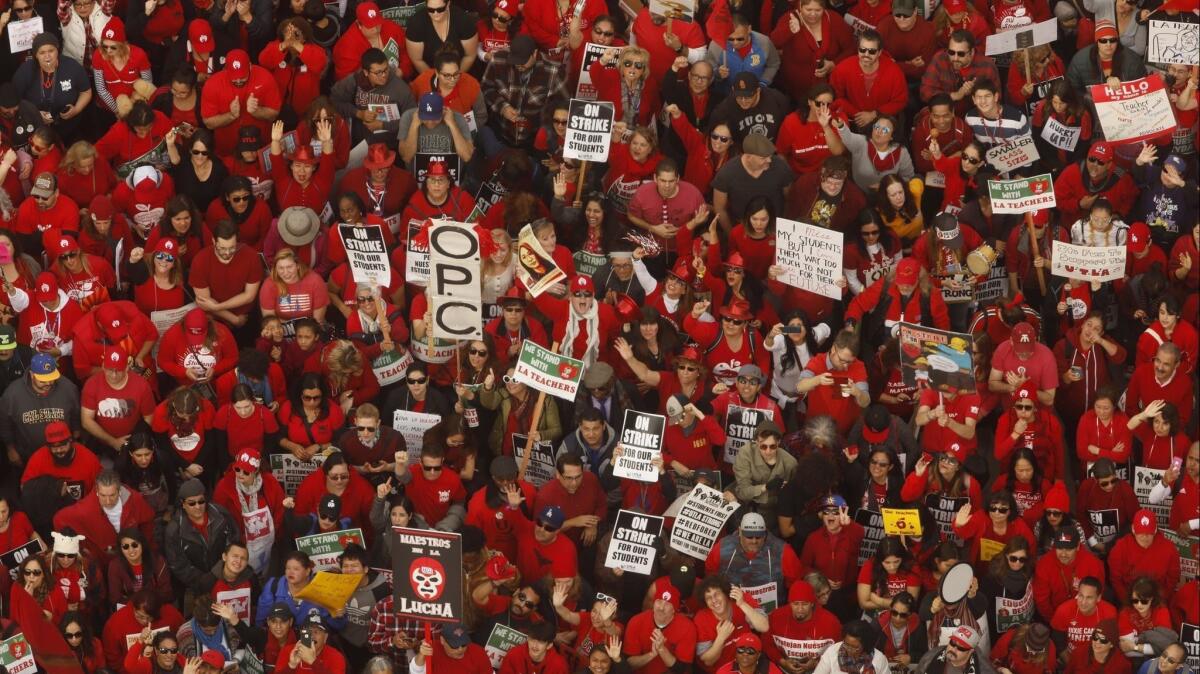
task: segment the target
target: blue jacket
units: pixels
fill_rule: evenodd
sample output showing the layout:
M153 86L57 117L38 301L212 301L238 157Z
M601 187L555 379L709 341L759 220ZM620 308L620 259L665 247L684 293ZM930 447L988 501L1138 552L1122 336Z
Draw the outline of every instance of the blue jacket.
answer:
M750 32L750 51L744 56L739 54L737 49L727 41L721 46L714 41L709 43L706 59L712 66L717 77L714 89L722 93L728 93L735 78L741 72L751 72L759 79L761 86L769 86L780 68L781 60L778 50L766 35L756 32ZM729 69L728 77L723 79L719 78L719 70L722 65Z
M337 618L332 617L328 610L308 600L297 601L292 598L287 581L282 575L267 580L259 597L254 621L257 626L265 626L268 615L276 602L285 603L290 609L298 626L305 617L313 613L319 614L324 622L334 629L339 631L345 627L347 619L345 614Z

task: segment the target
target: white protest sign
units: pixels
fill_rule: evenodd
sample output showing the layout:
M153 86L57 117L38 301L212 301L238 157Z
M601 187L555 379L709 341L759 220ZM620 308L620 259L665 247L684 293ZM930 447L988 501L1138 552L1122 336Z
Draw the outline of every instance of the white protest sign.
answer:
M697 559L705 559L720 535L725 523L741 505L736 501L726 501L721 492L702 484L697 484L687 496L677 515L671 532L670 547Z
M1159 75L1154 74L1147 77L1123 83L1118 89L1110 89L1107 84L1092 85L1088 88L1093 100L1099 121L1107 141L1111 143L1144 141L1168 133L1176 127L1175 117L1167 93L1165 84Z
M1018 50L1051 43L1057 39L1057 19L1052 18L1035 24L993 34L988 36L986 42L985 55L990 56L1009 53Z
M753 440L755 429L765 420L773 420L773 410L749 408L731 404L727 409L725 424L726 442L724 448L724 462L731 464L735 462L737 454L746 443Z
M392 427L404 437L410 465L416 461L422 446L425 432L441 421L441 416L404 410L395 410L393 414Z
M1069 152L1074 151L1081 135L1081 127L1064 125L1056 119L1052 117L1047 119L1040 135L1042 139L1055 148Z
M620 436L622 455L613 462L613 474L618 477L623 477L645 482L657 482L659 477L658 470L652 463L656 457L661 457L662 443L666 420L664 416L644 413L631 409L626 409Z
M390 351L382 351L371 363L372 369L380 386L386 386L396 382L405 376L414 359L411 352L398 347Z
M608 102L596 102L572 99L569 105L569 118L563 146L563 158L597 162L604 162L608 160L615 110L613 104Z
M427 242L418 244L417 240L423 225L421 220L413 219L408 222L407 230L408 234L404 244L406 249L404 277L407 283L422 287L428 285L429 271L429 250Z
M605 566L609 568L619 568L625 571L646 575L651 573L657 553L657 544L663 525L663 517L651 516L626 510L620 510L616 519L612 537L605 561Z
M482 338L482 294L480 266L481 262L480 244L477 232L470 225L448 221L438 221L429 232L430 262L429 294L432 310L433 334L439 338L461 340Z
M1004 143L990 148L986 153L986 161L1000 173L1007 173L1018 168L1031 164L1040 158L1032 134L1026 134L1011 139Z
M280 483L287 495L294 496L301 482L324 462L327 457L323 454L317 454L309 461L301 461L290 454L270 454L270 465L272 474Z
M665 16L671 19L689 22L693 20L695 12L696 0L650 0L649 12L653 15Z
M591 79L590 70L591 64L600 59L609 47L593 43L588 43L584 46L581 61L581 65L575 97L577 99L588 101L596 100L598 92Z
M1056 199L1051 174L1047 173L1030 177L1011 180L988 180L988 187L993 213L1011 213L1018 214L1056 207Z
M1154 512L1160 522L1164 523L1169 522L1171 509L1173 502L1173 497L1169 494L1160 504L1153 504L1150 500L1150 494L1156 485L1160 484L1165 470L1151 468L1143 466L1135 466L1133 485L1135 494L1141 506Z
M338 229L352 274L353 280L357 283L364 283L376 285L385 285L390 282L390 264L382 227L378 225L361 225L339 224Z
M1053 249L1052 266L1052 274L1056 276L1086 281L1113 281L1123 278L1126 264L1126 247L1120 246L1088 247L1055 241Z
M1148 63L1191 65L1200 65L1200 23L1186 23L1174 21L1151 19L1149 23L1149 34L1147 58Z
M555 471L554 454L552 442L538 441L532 444L529 462L522 477L535 487L539 488L554 478ZM521 465L525 456L529 436L522 434L511 434L515 460Z
M10 48L10 53L14 54L31 49L34 38L44 32L43 18L39 16L20 21L11 21L8 25Z
M778 280L785 284L836 300L842 298L842 290L836 282L843 277L843 233L818 227L802 222L778 218L776 234L776 264L784 270Z

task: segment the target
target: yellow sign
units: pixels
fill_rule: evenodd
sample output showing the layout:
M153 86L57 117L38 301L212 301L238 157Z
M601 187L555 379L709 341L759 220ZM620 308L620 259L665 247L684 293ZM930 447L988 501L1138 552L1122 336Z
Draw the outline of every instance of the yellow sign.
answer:
M922 535L922 529L918 509L911 509L881 508L885 535L897 535L918 536Z
M984 562L988 562L1003 550L1005 546L1003 542L987 538L980 538L980 560Z
M295 599L306 599L327 609L334 616L340 616L351 597L359 585L364 574L345 574L326 571L319 571L304 589L294 595Z

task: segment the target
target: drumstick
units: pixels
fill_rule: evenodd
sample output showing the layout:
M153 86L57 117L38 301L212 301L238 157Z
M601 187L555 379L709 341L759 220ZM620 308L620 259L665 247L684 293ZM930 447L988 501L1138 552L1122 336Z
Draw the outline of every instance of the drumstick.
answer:
M1030 248L1034 260L1039 256L1037 241L1034 231L1033 224L1033 216L1032 212L1025 212L1025 223L1029 232ZM1044 272L1042 268L1035 268L1041 293L1044 297L1046 293L1046 285L1044 276Z

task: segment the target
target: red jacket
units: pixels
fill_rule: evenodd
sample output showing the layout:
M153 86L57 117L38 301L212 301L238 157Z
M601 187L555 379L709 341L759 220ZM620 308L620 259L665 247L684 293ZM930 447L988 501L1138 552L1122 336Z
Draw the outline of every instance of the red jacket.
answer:
M770 34L771 42L788 57L783 59L777 80L784 85L780 89L799 94L820 81L813 75L819 60L829 60L835 63L854 54L856 46L854 35L841 15L831 10L825 10L822 17L822 42L818 44L807 29L802 26L800 31L793 33L790 28L790 18L795 13L789 12L780 17Z
M1056 670L1056 663L1057 657L1055 645L1051 642L1047 646L1045 655L1040 662L1028 662L1025 648L1013 649L1012 642L1017 630L1012 628L1002 636L992 648L991 657L994 662L1007 668L1014 674L1053 674Z
M1072 565L1063 565L1053 551L1043 555L1037 561L1033 581L1033 589L1036 609L1044 621L1049 621L1053 616L1056 607L1074 597L1077 592L1079 581L1088 576L1094 577L1104 583L1106 576L1103 563L1082 544Z
M346 663L344 655L331 645L327 643L317 656L315 661L311 666L302 662L298 668L293 669L288 666L291 654L297 644L293 642L281 650L275 665L275 674L293 674L297 672L312 672L316 674L346 674Z
M292 54L290 49L281 49L281 42L276 39L267 44L259 54L258 62L273 75L283 99L283 104L291 105L296 114L303 115L310 102L321 94L321 79L328 61L325 49L316 44L308 43L303 45L298 55L298 62L293 63L290 58Z
M1132 434L1127 428L1128 417L1119 410L1115 410L1108 426L1101 425L1093 410L1088 410L1080 419L1076 432L1076 453L1081 461L1094 461L1099 458L1109 458L1119 466L1129 460L1132 447ZM1088 449L1091 444L1101 449L1099 455L1092 455ZM1123 442L1124 448L1118 452L1112 449Z
M533 662L529 654L528 646L525 642L512 648L504 657L498 674L568 674L569 670L567 664L566 659L553 648L547 649L542 662L538 663Z
M70 482L78 482L81 486L76 498L81 498L93 489L95 476L99 473L102 467L96 455L82 443L74 442L75 457L70 464L63 466L56 464L48 447L44 445L34 451L28 461L21 478L22 486L30 480L44 476L49 476ZM77 529L78 532L88 531L84 529Z
M75 324L74 337L74 366L76 375L80 380L84 380L100 368L104 349L111 343L97 322L95 308ZM121 319L129 325L129 336L133 340L134 352L130 354L132 358L148 342L155 342L158 338L157 329L147 316L142 313L133 302L126 300L115 300L104 303L120 310ZM154 367L148 354L139 364L146 368Z
M110 668L116 671L122 671L121 666L127 653L126 636L139 634L145 627L135 619L132 605L126 605L111 616L105 625L102 636L105 658ZM183 616L172 604L165 604L160 607L159 618L151 622L151 629L155 630L161 627L167 627L170 633L175 634L183 622Z
M190 347L186 342L184 335L184 327L182 322L174 324L162 335L157 358L160 369L176 379L180 385L189 385L191 380L187 377L188 365L194 363L197 357L201 357L213 380L236 367L238 355L238 347L230 329L223 322L213 321L217 335L217 342L211 347Z
M1126 173L1111 172L1101 184L1095 185L1085 185L1084 177L1086 171L1082 161L1070 165L1063 169L1054 184L1059 222L1072 223L1087 213L1078 202L1085 196L1092 195L1105 198L1112 203L1115 214L1123 217L1129 213L1138 195L1138 190L1132 178Z
M77 532L87 533L83 542L94 559L107 561L119 553L117 533L119 529L138 528L151 547L155 548L155 513L139 492L120 486L120 498L123 504L119 528L114 528L101 507L94 490L78 502L56 513L53 518L54 530L61 531L69 525Z
M847 318L861 320L866 313L875 309L879 303L885 282L888 286L888 293L892 300L888 306L885 318L885 326L890 328L894 324L900 322L922 323L922 292L914 291L906 305L903 304L898 285L893 281L881 279L869 286L852 300L847 311ZM929 306L933 315L930 319L935 327L942 330L950 330L948 310L940 292L933 290L929 294Z
M1175 344L1182 351L1182 366L1185 372L1191 372L1200 353L1200 335L1192 324L1181 318L1178 322L1170 339L1165 339L1165 332L1160 321L1156 321L1138 338L1135 364L1152 363L1158 348L1163 343L1168 341ZM1173 284L1178 280L1172 276L1169 281Z
M1098 534L1088 512L1098 512L1106 510L1117 510L1117 520L1113 534L1122 533L1131 525L1133 515L1140 507L1132 486L1126 481L1118 480L1111 492L1105 492L1098 484L1095 478L1087 478L1078 487L1075 516L1089 538ZM1111 536L1105 536L1102 531L1101 537L1113 538Z
M975 565L977 574L986 574L991 557L985 560L983 540L989 540L990 551L994 556L1009 541L1019 537L1025 538L1029 545L1029 549L1036 549L1037 545L1032 533L1023 520L1012 513L1013 519L1009 521L1005 534L997 534L988 513L981 511L974 511L965 526L960 526L955 522L953 529L957 537L970 541L970 558Z
M1064 445L1062 424L1049 409L1039 408L1034 419L1018 439L1014 440L1012 436L1013 427L1016 421L1016 412L1010 409L1002 414L997 423L995 446L995 457L1000 464L1002 471L1006 471L1010 463L1009 457L1018 447L1027 447L1032 450L1045 478L1052 481L1058 479L1065 466L1066 449Z
M613 102L616 120L624 119L622 85L622 77L618 69L605 67L601 61L597 60L591 64L589 71L593 84L597 90L597 100ZM658 83L647 78L643 83L640 104L633 119L636 125L647 125L653 123L656 113L662 108Z
M213 491L213 502L223 507L231 514L244 540L246 535L245 520L242 516L243 509L240 504L240 494L235 485L236 475L231 467L220 480ZM257 508L270 507L276 533L282 531L283 519L282 501L287 496L279 482L270 471L261 471L262 486L257 496Z
M820 571L830 580L840 582L844 585L851 586L856 582L858 575L857 555L866 531L856 522L852 522L836 534L831 534L827 528L823 526L809 535L805 542L800 558L801 565L806 569L814 569Z
M1075 649L1071 654L1065 674L1132 674L1133 670L1131 663L1119 648L1113 648L1107 661L1101 665L1093 660L1091 649Z
M361 55L372 46L363 34L357 21L351 21L336 43L333 50L334 74L334 82L361 71ZM379 39L385 48L390 41L395 41L400 56L399 61L405 80L411 80L414 70L406 49L406 35L404 29L394 21L383 20Z
M283 156L271 153L272 177L275 182L273 193L279 213L291 206L301 206L310 208L319 215L323 211L332 188L335 175L334 156L323 153L319 159L316 170L306 186L302 186L293 178L289 163Z
M351 470L349 483L345 491L341 496L341 516L350 518L354 526L363 528L364 535L371 537L369 516L375 493L374 489L356 470ZM319 501L327 491L325 483L326 478L323 470L319 468L302 481L295 494L295 515L304 515L316 513Z
M834 89L837 97L833 107L849 117L861 111L873 111L894 116L899 115L904 109L908 100L908 89L904 74L899 67L886 52L881 52L874 82L869 91L866 87L866 80L858 59L857 55L845 57L831 72L829 83Z
M1178 587L1180 576L1180 557L1177 548L1163 536L1156 534L1149 548L1141 548L1131 533L1122 537L1113 547L1107 561L1111 572L1111 584L1118 597L1128 596L1129 588L1137 578L1145 576L1155 579L1166 594Z
M1091 409L1096 392L1110 381L1110 364L1120 364L1126 361L1127 354L1125 348L1117 340L1111 340L1117 347L1117 353L1110 357L1103 347L1095 345L1086 352L1081 350L1079 339L1080 327L1073 327L1054 347L1054 353L1060 374L1059 391L1056 395L1055 403L1057 408L1067 414L1068 418L1078 418L1086 411ZM1074 366L1082 368L1084 378L1079 381L1069 383L1060 376Z

